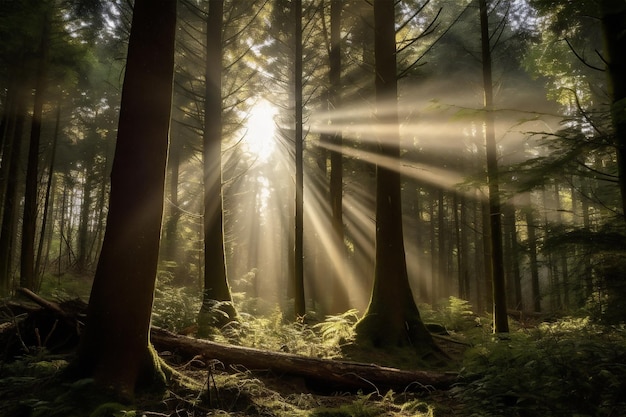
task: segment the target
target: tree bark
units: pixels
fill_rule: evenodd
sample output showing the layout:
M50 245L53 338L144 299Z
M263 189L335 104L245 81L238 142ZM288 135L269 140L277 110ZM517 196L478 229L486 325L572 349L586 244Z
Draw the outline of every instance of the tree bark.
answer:
M222 184L222 159L221 154L222 132L222 84L221 80L222 62L223 0L210 0L206 24L206 48L204 130L203 139L204 195L204 280L203 301L198 320L200 336L207 336L211 326L221 327L235 318L236 314L233 304L227 277L224 242L224 226Z
M111 191L106 231L87 311L87 322L74 368L81 377L92 377L99 386L111 389L124 398L132 397L136 389L163 383L164 377L150 347L149 331L155 284L164 198L164 185L171 107L176 19L176 0L135 0L119 120L117 142L111 175Z
M507 314L505 281L502 238L501 209L498 174L497 151L495 136L495 123L494 116L492 71L491 66L492 61L488 19L487 0L479 0L481 31L481 44L482 56L485 116L484 129L487 157L487 170L489 198L489 217L491 244L490 248L493 279L493 299L494 333L505 333L509 331Z
M332 313L340 313L346 311L350 308L349 297L347 287L346 272L347 255L344 240L343 211L343 156L341 151L342 143L342 133L339 126L335 126L330 142L335 146L330 151L330 199L332 214L332 227L340 261L335 269L333 279L333 290ZM330 23L329 80L330 80L329 111L332 112L338 110L340 103L341 73L341 24L342 0L331 0Z
M376 347L391 346L412 346L419 350L432 351L434 344L431 336L422 321L409 284L403 238L401 192L401 176L398 169L377 164L376 169L376 246L374 283L369 304L366 313L356 325L357 343L371 344ZM376 122L379 130L378 145L379 156L400 167L400 144L397 109L397 89L395 27L395 1L377 0L374 3L375 31L375 52L376 70L375 83L377 118Z
M420 390L432 387L439 389L449 388L456 380L456 374L414 370L403 370L370 364L314 358L279 352L273 352L237 346L219 344L214 342L177 335L162 329L152 328L151 338L158 350L167 350L190 358L200 356L206 361L217 360L225 365L240 365L251 371L269 371L276 374L304 377L308 382L327 391L339 390L344 391L352 391L363 390L368 391L393 389L399 392L406 390Z
M11 141L10 147L5 147L2 161L3 167L6 171L8 180L3 202L3 212L0 230L0 295L5 296L9 295L12 289L12 277L11 277L15 248L18 213L18 191L17 186L20 176L21 145L26 111L26 91L18 86L16 101L10 118L7 141Z
M295 52L294 75L295 133L295 166L296 170L295 199L295 218L294 267L294 305L296 320L304 317L306 313L304 283L303 222L304 224L303 183L303 90L302 67L303 63L302 38L302 0L293 0L292 4L295 22L294 31Z
M47 75L50 23L49 13L45 12L43 18L43 25L39 50L39 57L31 128L25 185L24 206L22 228L22 239L20 261L20 285L36 291L35 266L35 239L37 220L37 212L39 153L44 97L47 84Z
M615 142L618 165L618 174L623 214L626 219L626 81L624 75L626 71L626 55L624 51L626 47L626 37L623 33L626 29L626 4L621 0L600 0L602 15L602 25L604 33L605 49L605 58L611 103L611 113L615 135Z

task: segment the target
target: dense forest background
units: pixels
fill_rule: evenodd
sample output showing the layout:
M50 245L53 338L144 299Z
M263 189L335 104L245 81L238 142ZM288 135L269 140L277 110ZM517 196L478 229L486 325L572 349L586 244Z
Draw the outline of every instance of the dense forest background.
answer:
M477 1L415 0L395 1L179 0L176 13L173 88L164 199L145 209L146 217L164 205L152 322L167 329L208 335L208 327L276 312L291 321L316 323L331 315L358 317L377 308L391 311L398 298L376 295L386 279L416 302L423 315L446 303L473 309L479 316L493 312L493 331L508 333L507 315L523 321L579 315L601 324L618 325L625 319L624 203L626 199L624 97L626 4L622 1L549 2L541 0ZM133 2L84 0L0 1L0 199L0 296L8 298L20 287L55 297L88 297L105 239L111 183L133 11ZM390 9L396 46L382 48L384 18ZM151 145L142 139L134 153L152 155ZM405 274L410 288L393 277ZM384 344L385 335L372 339L374 345Z
M623 221L616 152L600 20L581 5L549 7L540 2L496 2L489 9L494 98L493 108L502 210L502 239L508 307L515 310L565 312L587 307L606 314L614 304L607 300L618 291ZM69 275L92 276L104 233L109 183L131 11L129 3L108 3L96 12L70 2L7 2L2 3L2 180L1 289L6 297L17 285L39 290L43 284L61 282ZM429 2L403 2L397 5L397 43L399 119L401 140L402 208L407 265L414 295L421 302L432 303L452 295L468 300L481 311L491 309L489 239L480 22L477 2ZM290 2L225 2L223 28L221 153L225 251L229 282L234 292L286 307L294 268L295 155L293 88L295 56ZM365 2L341 1L339 86L330 82L330 2L303 2L303 67L304 278L308 308L320 314L366 308L374 271L375 150L372 143L375 125L373 101L373 9ZM207 60L207 2L183 2L178 9L175 85L160 270L172 283L202 290L204 272L202 140L209 123L204 121L207 66L218 64ZM330 187L331 159L341 152L342 240L333 231ZM347 292L340 305L333 305L332 293Z

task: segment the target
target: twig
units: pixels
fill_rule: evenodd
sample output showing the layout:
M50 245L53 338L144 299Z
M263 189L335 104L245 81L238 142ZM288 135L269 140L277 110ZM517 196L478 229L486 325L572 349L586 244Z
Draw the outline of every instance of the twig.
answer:
M56 319L50 331L46 337L43 343L43 347L46 347L50 338L56 329L57 328L58 320L59 319Z
M28 298L32 301L44 308L52 311L64 317L68 315L60 308L58 304L44 299L30 290L22 287L17 289L17 291Z

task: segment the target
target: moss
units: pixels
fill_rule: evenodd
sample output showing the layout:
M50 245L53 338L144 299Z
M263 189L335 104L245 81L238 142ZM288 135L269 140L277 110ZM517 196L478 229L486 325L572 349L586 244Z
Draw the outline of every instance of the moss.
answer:
M136 414L136 412L127 410L128 407L122 404L118 403L105 403L98 406L88 417L119 417L117 416L134 417Z
M137 381L136 390L142 393L163 394L167 387L168 379L164 371L165 363L159 356L153 346L149 343L147 351L147 356L143 367Z

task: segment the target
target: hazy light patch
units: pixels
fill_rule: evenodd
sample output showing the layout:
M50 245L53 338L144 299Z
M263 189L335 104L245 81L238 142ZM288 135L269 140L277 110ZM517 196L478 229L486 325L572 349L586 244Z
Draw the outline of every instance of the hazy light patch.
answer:
M265 100L260 100L251 107L245 123L245 132L243 136L243 142L246 151L262 162L267 161L276 148L276 128L275 117L277 113L277 109L272 104Z
M406 255L407 271L412 291L416 299L424 301L429 299L432 292L432 260L431 256L426 256L423 252L423 248L417 246L416 242L405 237L404 243ZM426 293L421 292L425 289Z
M333 269L331 276L337 278L350 297L353 306L361 307L366 302L368 295L367 289L357 283L352 270L346 261L348 252L344 241L339 241L335 235L332 226L332 217L324 188L328 187L323 175L316 175L312 178L308 177L305 186L305 203L304 212L309 224L313 229L307 236L314 236L316 240L315 244L318 248L323 250L323 260L329 263L323 267ZM325 276L316 276L313 280L313 285L323 282ZM328 288L332 288L332 282L325 282Z
M246 131L226 153L230 154L228 176L224 181L228 188L225 198L226 231L228 235L228 272L234 291L245 292L248 300L258 298L264 302L258 306L271 306L282 303L286 299L289 276L289 264L292 260L291 219L288 209L293 201L293 186L289 172L291 160L282 143L282 139L274 121L277 111L270 103L261 100L253 105L244 125Z
M332 144L319 142L319 145L327 149L342 153L347 156L364 160L381 167L399 172L408 177L447 189L455 189L457 185L463 181L463 176L456 172L439 168L434 166L385 156L359 149L348 147L343 147Z

